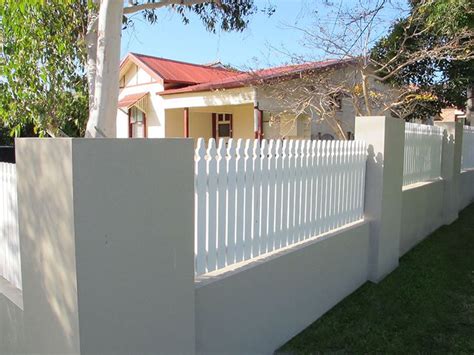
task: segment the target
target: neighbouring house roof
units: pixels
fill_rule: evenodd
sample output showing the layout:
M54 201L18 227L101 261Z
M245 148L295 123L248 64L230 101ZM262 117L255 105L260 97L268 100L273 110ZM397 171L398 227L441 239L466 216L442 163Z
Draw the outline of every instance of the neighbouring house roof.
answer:
M188 86L181 88L168 89L157 93L161 95L177 94L181 93L198 92L242 87L252 85L264 81L281 78L295 78L304 73L310 71L323 69L351 63L354 59L344 59L340 60L336 59L305 63L301 64L277 67L250 72L233 72L233 75L223 78L219 78L215 80L203 83Z
M216 66L208 65L202 65L189 63L173 60L134 53L129 53L125 59L121 62L121 69L130 60L131 60L155 77L157 76L167 83L198 84L220 80L234 76L239 73L235 71Z

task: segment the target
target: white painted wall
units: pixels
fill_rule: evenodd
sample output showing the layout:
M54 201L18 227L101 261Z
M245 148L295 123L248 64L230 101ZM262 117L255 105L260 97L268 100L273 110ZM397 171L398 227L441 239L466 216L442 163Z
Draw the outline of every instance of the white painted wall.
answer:
M444 224L443 213L443 200L444 186L445 182L442 180L434 181L410 185L403 188L402 197L402 212L400 242L400 256L403 255L433 232Z
M403 163L404 137L404 121L388 117L377 116L373 117L356 117L355 139L365 141L368 147L365 198L365 217L371 222L370 227L371 241L369 281L377 282L394 270L398 265L402 207L402 197Z
M474 169L470 169L472 170L462 171L460 177L459 201L460 205L459 209L463 209L469 205L469 204L474 202Z
M368 224L363 222L325 236L288 249L223 274L205 276L196 283L196 351L201 354L219 353L236 354L269 354L305 328L365 282L367 278L367 270L369 235Z
M161 97L157 96L156 93L164 90L163 83L152 79L149 74L144 71L133 64L121 76L125 78L126 86L120 90L119 96L119 100L128 95L139 93L149 92L148 107L146 111L147 117L147 132L149 138L165 138L165 116ZM128 114L122 110L118 109L117 114L117 138L128 138L129 133L128 122Z
M16 164L10 163L0 162L0 277L3 277L15 287L21 289L22 285L21 278L20 250L19 239L18 211L17 196L17 183Z

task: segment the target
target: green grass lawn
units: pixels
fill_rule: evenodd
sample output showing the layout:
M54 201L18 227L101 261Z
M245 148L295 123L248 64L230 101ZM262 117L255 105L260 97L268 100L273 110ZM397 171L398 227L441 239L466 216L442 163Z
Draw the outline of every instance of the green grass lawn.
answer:
M400 266L379 284L367 283L279 349L277 353L287 354L302 353L407 353L474 353L474 204L460 213L459 220L449 226L442 227L400 259Z

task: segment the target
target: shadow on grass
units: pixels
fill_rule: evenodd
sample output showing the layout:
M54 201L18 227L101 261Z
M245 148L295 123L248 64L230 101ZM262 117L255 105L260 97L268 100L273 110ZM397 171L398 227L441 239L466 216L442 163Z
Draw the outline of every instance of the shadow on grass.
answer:
M279 349L276 354L345 353L371 353L375 352L390 353L436 352L443 353L474 353L474 203L460 213L459 219L451 225L439 229L400 259L400 266L379 284L367 283Z

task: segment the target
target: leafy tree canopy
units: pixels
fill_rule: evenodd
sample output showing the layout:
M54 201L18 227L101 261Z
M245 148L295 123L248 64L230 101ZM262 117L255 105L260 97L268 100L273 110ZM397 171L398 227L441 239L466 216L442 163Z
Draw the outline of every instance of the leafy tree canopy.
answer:
M411 62L392 77L391 81L399 85L410 85L415 88L418 93L419 106L411 118L421 117L437 113L442 107L453 106L464 108L466 104L466 88L473 85L474 75L473 45L463 45L470 39L472 44L472 32L474 28L474 8L471 0L410 0L410 14L406 18L400 19L394 24L389 34L380 40L372 50L371 55L377 62L386 63L403 50L403 54L398 56L392 64L392 68L403 63ZM458 48L450 48L446 44L456 37L460 39L458 43ZM423 51L429 51L435 55L427 57L422 55ZM443 48L443 53L438 58L436 48ZM453 55L449 57L449 50L453 50ZM420 60L416 60L416 54L420 54Z
M47 134L57 135L61 131L70 136L80 136L83 132L88 111L87 85L84 75L84 64L86 57L84 38L87 27L87 1L57 1L52 0L36 1L12 1L5 1L0 10L0 25L3 41L1 51L2 61L0 65L1 90L0 101L0 119L4 126L8 126L13 136L34 134L42 137Z

